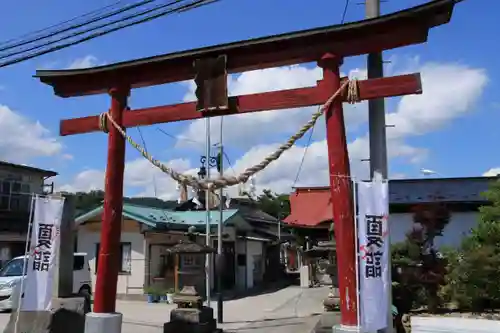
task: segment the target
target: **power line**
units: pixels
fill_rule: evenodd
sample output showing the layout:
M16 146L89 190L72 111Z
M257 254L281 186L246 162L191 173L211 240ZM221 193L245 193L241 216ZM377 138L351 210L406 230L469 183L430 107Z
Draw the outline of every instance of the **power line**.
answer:
M185 141L198 144L199 145L203 145L204 148L205 144L205 143L187 138L183 138L183 137L180 138L167 132L162 129L158 127L156 129L165 135L175 140Z
M225 151L223 153L224 157L227 161L229 166L233 173L233 174L237 174L236 173L227 154Z
M164 134L165 135L175 140L178 140L190 142L205 146L205 143L198 141L186 138L180 138L167 132L162 129L158 127L157 130ZM224 157L228 163L229 166L231 170L235 175L236 173L227 154L225 150L223 152Z
M308 140L306 145L304 151L296 176L294 182L292 186L292 188L295 187L296 184L299 178L301 170L303 166L308 149L312 140L312 138L314 130L314 126L313 126L309 134Z
M156 178L154 172L152 174L153 185L154 197L158 199L157 189ZM136 127L139 133L144 149L147 153L147 149L146 142L143 135L141 130L140 127ZM168 217L166 213L163 208L164 207L160 207L160 209L162 213L165 217Z
M43 50L0 63L0 68L25 61L42 55L50 53L76 45L77 45L86 41L94 39L122 29L150 21L170 14L176 12L180 13L219 1L220 0L199 0L171 9L165 10L157 14L128 23L100 32L95 33L72 42L67 43L52 47L46 50Z
M205 144L201 142L186 138L180 138L167 132L160 128L157 128L157 131L158 130L165 135L175 140L179 140L186 141L198 144L204 146ZM236 174L236 173L227 154L225 150L223 152L224 157L228 163L229 166L233 173Z
M1 42L0 41L0 46L13 42L17 40L22 40L27 37L38 34L51 29L59 27L76 20L82 18L89 16L93 17L98 14L109 8L115 7L115 6L124 1L125 0L120 0L112 4L105 6L81 15L72 18L56 24L52 25L48 27L24 34L20 36Z
M148 151L144 137L140 128L141 127L136 127L137 130L140 136L142 143L143 146L145 151L147 152ZM153 180L153 184L154 196L157 197L156 176L155 178L155 175L153 171L152 176Z
M130 10L147 4L156 1L154 0L145 0L138 3L132 4L103 15L95 17L81 23L71 25L68 27L49 33L40 36L32 39L19 42L18 43L6 46L0 49L1 52L29 44L59 35L65 32L80 28L116 15ZM119 22L121 19L104 25L95 27L95 28L81 32L81 34L98 29L105 26ZM8 56L16 55L21 53L30 51L44 46L42 46L31 48L16 52ZM58 40L46 43L49 45L73 36L71 36L63 39ZM172 2L163 6L167 6L180 1L178 0ZM65 21L65 23L69 23L73 20L78 19L78 17L71 20ZM130 19L128 17L122 20ZM131 18L136 17L132 15Z
M10 58L10 57L32 51L51 45L94 31L113 25L117 23L139 17L170 6L174 5L179 2L179 0L175 0L162 5L156 6L150 9L145 10L141 12L132 14L122 18L93 27L80 31L76 32L64 37L55 40L49 41L39 45L23 49L19 51L14 51L5 55L0 56L0 59ZM136 3L133 7L129 6L113 13L107 15L107 17L114 16L118 12L122 12L127 11L138 6ZM81 27L87 25L87 22L82 24L78 24L68 28L61 30L61 33L67 31L75 29L72 27ZM102 19L98 18L97 19L89 21L89 24L93 23ZM54 34L50 34L47 38L56 35L60 33L56 33ZM147 0L142 3L147 3L155 0ZM32 42L27 42L25 44L29 44ZM41 40L45 38L45 37L38 39ZM1 48L0 51L4 51Z
M295 187L296 184L300 176L301 170L305 161L305 158L307 154L309 146L310 146L312 139L314 131L314 126L313 126L310 131L307 143L304 149L304 153L303 154L293 183L292 188ZM345 21L347 10L349 6L350 2L350 0L346 0L345 3L342 15L340 22L342 25Z
M342 16L340 23L340 24L344 24L346 16L347 10L349 6L350 2L350 0L346 0L345 3Z

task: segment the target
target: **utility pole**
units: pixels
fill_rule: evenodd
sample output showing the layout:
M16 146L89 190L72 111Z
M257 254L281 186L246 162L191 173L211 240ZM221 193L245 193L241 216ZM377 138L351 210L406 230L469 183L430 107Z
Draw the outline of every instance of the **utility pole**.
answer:
M388 173L387 146L386 137L385 105L384 98L368 100L369 110L369 132L370 166L370 178L373 179L375 173L380 173L383 179L387 181ZM369 54L367 63L368 73L368 79L383 77L383 57L381 52ZM384 333L393 333L392 318L392 299L391 258L389 253L388 260L387 280L389 285L388 296L388 325ZM366 18L369 19L380 16L380 0L365 0L365 10ZM387 239L390 243L390 235Z
M217 246L217 258L216 262L217 276L217 290L218 294L217 303L217 317L218 323L223 323L223 305L222 282L222 263L226 261L223 260L222 241L222 225L224 220L223 217L223 208L224 202L223 193L223 189L221 187L219 197L220 195L219 204L219 211L220 215L218 224L217 237L218 241ZM223 140L223 116L220 119L220 132L218 164L219 172L221 179L223 176L223 161L224 157Z
M210 136L210 118L208 117L205 119L206 123L206 179L210 181L210 171L211 167L210 160L211 147ZM212 246L210 236L211 230L210 229L211 224L210 199L210 192L207 188L205 195L206 222L206 246ZM207 306L211 308L211 294L210 263L211 255L206 253L205 269L206 281L206 290Z
M369 110L369 125L370 157L370 178L373 178L375 172L378 172L382 175L383 179L387 179L388 170L387 163L386 125L385 120L385 103L383 98L368 100ZM368 54L367 66L368 70L368 79L384 77L383 70L383 63L382 52ZM366 0L366 18L368 19L380 16L380 0Z

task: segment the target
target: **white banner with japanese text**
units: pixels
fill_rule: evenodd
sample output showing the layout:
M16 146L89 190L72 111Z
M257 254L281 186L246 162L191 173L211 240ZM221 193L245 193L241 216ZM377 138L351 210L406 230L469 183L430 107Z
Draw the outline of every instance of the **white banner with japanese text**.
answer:
M59 249L60 235L60 227L62 218L64 203L64 198L36 196L34 200L34 210L31 231L31 236L30 247L25 279L23 282L24 295L20 308L25 311L31 311L50 310L53 291L53 281L55 274L57 255Z
M388 296L391 286L388 275L388 266L390 251L388 232L389 232L388 219L389 212L388 199L388 182L375 179L371 182L358 182L358 227L360 270L360 325L363 332L375 332L388 326Z

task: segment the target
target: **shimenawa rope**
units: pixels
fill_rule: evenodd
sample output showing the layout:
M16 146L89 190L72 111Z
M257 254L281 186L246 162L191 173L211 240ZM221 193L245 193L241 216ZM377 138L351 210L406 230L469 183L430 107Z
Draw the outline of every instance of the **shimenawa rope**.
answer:
M359 97L358 82L355 80L346 80L336 92L321 106L317 112L313 113L312 117L297 133L292 136L274 152L269 155L260 163L246 169L239 176L228 176L212 179L199 179L193 176L181 174L157 160L129 136L122 127L118 125L108 111L99 115L99 128L106 133L108 132L107 123L108 120L121 135L138 151L155 166L179 183L188 185L195 188L205 190L213 190L246 182L251 176L264 169L271 163L279 158L282 154L293 146L297 140L303 137L308 130L313 127L318 119L330 106L333 101L340 95L343 90L347 88L346 101L351 104L359 102Z

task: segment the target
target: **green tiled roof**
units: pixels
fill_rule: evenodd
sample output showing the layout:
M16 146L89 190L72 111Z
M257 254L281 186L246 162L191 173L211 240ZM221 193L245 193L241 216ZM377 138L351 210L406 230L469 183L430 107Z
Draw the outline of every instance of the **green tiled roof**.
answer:
M127 203L123 203L123 216L147 225L154 228L163 224L171 224L191 226L200 226L205 225L206 217L206 211L174 211ZM99 214L104 210L102 205L94 209L78 216L75 219L76 224L80 224ZM223 223L226 223L230 218L236 214L238 210L235 209L223 210ZM220 216L219 211L212 211L211 218L211 225L218 225Z

